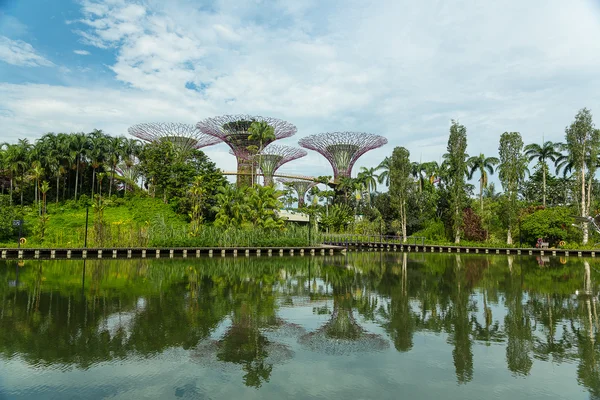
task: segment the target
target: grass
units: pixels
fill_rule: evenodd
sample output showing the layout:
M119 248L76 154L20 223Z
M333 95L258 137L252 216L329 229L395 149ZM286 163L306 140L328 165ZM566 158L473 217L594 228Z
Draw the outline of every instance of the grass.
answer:
M309 245L308 236L308 227L301 227L291 224L282 230L238 229L232 228L226 229L205 225L194 235L190 234L189 225L184 216L175 213L170 206L163 203L160 199L146 198L134 198L126 200L120 199L105 208L103 217L104 223L100 231L95 224L97 217L94 207L89 207L88 231L88 247L292 247ZM84 246L85 234L86 208L78 206L72 202L62 204L48 204L48 220L43 241L39 239L39 218L35 207L24 207L24 232L22 236L26 238L25 248L80 248ZM0 247L17 247L17 238L15 234L15 241L0 243ZM319 243L316 233L311 243Z

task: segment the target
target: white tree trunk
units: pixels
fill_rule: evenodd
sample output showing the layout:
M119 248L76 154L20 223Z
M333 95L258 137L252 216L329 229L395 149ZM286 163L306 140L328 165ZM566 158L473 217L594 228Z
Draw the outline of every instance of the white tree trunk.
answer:
M509 245L513 244L512 234L511 229L511 228L509 225L507 232L507 244Z
M460 227L459 225L456 229L455 236L455 244L459 244L460 242ZM456 218L458 218L459 212L458 206L456 209Z
M583 163L581 173L581 209L582 217L587 217L586 209L586 205L585 170L585 163ZM585 245L588 243L589 232L588 231L588 224L584 222L583 227L583 237L582 244Z
M400 214L401 221L401 225L403 240L404 244L407 240L407 234L406 236L407 231L406 227L407 223L406 212L406 207L404 199L401 205L401 216Z

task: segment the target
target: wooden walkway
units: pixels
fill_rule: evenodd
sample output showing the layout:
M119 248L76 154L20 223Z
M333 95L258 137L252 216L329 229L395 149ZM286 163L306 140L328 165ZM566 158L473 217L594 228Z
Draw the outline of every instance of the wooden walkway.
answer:
M344 246L324 245L316 247L265 247L261 248L251 247L222 248L218 247L210 248L86 248L57 248L53 249L45 248L0 248L0 259L101 259L105 258L112 259L143 258L193 258L223 256L277 256L333 255L347 252Z
M328 240L324 244L347 248L350 252L351 250L360 251L386 251L444 253L464 253L487 254L518 255L532 255L568 257L572 256L583 257L593 257L600 256L600 249L596 250L580 250L528 248L513 248L481 247L430 245L416 245L392 243L380 242L344 241Z

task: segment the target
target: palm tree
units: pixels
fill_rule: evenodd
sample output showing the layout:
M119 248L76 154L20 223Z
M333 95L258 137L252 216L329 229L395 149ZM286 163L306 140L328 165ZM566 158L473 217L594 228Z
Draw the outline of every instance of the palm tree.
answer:
M75 163L76 174L75 181L75 191L74 196L75 202L77 199L78 190L79 172L79 167L86 152L88 140L87 136L83 133L77 133L69 136L69 149L71 154L71 158Z
M123 147L124 139L126 138L120 137L109 137L107 143L108 161L110 166L111 174L109 185L109 197L111 197L114 180L115 171L120 159L124 156Z
M391 163L391 158L387 157L377 166L376 170L382 170L378 177L378 182L381 184L385 183L386 186L389 186L389 175Z
M557 147L561 144L556 144L550 141L545 141L541 146L535 143L533 143L524 147L525 155L529 157L530 162L537 159L542 168L543 186L543 206L546 207L546 175L548 167L547 160L550 160L556 163L558 159L562 157L561 153L557 151Z
M440 168L439 164L435 161L429 161L431 162L424 163L425 169L425 173L428 178L429 182L433 185L438 177Z
M108 139L104 133L100 130L96 129L88 135L88 155L90 159L93 172L92 176L91 197L94 198L95 181L96 173L97 169L101 166L104 161L107 150Z
M13 160L15 171L18 177L20 171L20 185L19 189L20 193L20 203L23 207L23 199L25 180L25 173L27 169L28 163L30 159L30 153L32 146L27 139L19 139L15 149L15 157Z
M265 121L253 121L248 130L250 134L248 137L249 140L258 141L259 145L257 151L259 155L259 166L261 163L261 154L266 144L267 144L276 139L275 132L274 128ZM254 174L254 163L253 161L252 174Z
M479 193L481 211L483 212L483 189L487 186L488 178L488 173L493 174L495 165L499 164L499 159L495 157L487 157L481 152L480 155L471 157L467 160L468 170L468 178L472 179L473 175L476 171L480 171L480 176L479 180L480 184L480 195Z
M411 165L411 176L418 182L419 186L419 193L423 192L422 191L423 181L424 178L422 173L426 171L426 164L424 164L420 162L412 162Z
M366 190L367 194L367 202L370 206L371 202L371 197L370 195L372 191L376 191L377 187L377 181L378 175L376 174L377 168L370 167L372 168L360 167L361 171L358 174L357 178L364 186Z

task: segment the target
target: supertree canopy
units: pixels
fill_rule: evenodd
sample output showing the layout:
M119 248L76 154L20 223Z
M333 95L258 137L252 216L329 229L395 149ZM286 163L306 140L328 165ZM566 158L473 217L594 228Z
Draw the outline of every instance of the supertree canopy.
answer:
M293 136L298 130L293 124L279 119L259 116L239 115L225 115L206 119L197 123L198 130L205 134L216 138L228 144L237 160L238 186L247 185L251 182L256 169L252 155L259 153L269 144L275 140ZM258 129L253 133L251 127L255 121Z
M286 178L281 178L277 180L283 184L294 188L297 194L298 202L298 208L302 207L305 203L305 196L308 191L313 187L317 185L318 183L314 181L296 179Z
M178 148L184 151L188 151L192 149L197 149L221 142L218 138L204 134L197 129L194 125L181 123L169 123L160 122L156 123L143 123L134 125L128 128L129 134L143 140L148 142L169 141Z
M300 139L299 143L302 147L316 151L323 155L331 164L334 172L334 182L337 183L340 177L350 177L353 166L360 156L370 150L381 147L388 142L386 138L382 136L359 132L333 132L311 135Z
M250 156L258 166L264 177L264 184L265 186L273 184L273 177L276 171L284 164L307 155L305 150L288 146L270 144L261 152L255 155ZM242 155L242 157L249 157L246 155Z

